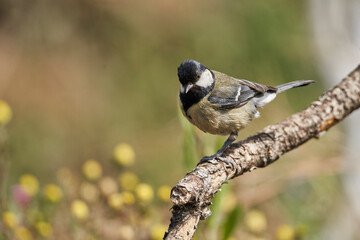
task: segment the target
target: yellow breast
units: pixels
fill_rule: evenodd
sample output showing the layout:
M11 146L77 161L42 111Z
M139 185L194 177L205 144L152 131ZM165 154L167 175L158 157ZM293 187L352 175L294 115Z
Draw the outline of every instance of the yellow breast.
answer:
M232 109L228 110L220 109L215 105L211 104L207 101L202 100L197 104L194 105L189 108L186 114L183 111L183 113L187 119L201 130L212 134L223 135L228 135L234 132L237 132L243 128L251 122L254 118L258 117L258 112L252 103L249 103L239 108Z

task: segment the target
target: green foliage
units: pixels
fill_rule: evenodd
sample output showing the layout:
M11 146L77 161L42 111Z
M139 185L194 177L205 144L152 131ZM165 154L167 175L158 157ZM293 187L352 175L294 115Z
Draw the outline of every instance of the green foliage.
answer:
M243 211L241 207L238 205L230 212L229 212L224 221L222 228L222 240L227 240L231 235L233 233L239 222L239 221L243 215Z
M229 186L229 185L226 184L221 187L221 191L218 192L212 200L211 210L212 214L211 215L207 220L207 227L210 229L214 230L214 232L219 232L218 229L220 228L221 222L223 218L223 214L224 200L225 200L227 195L231 190Z
M185 171L189 172L193 169L197 162L197 158L196 149L197 148L195 132L194 133L194 128L185 118L181 113L179 109L178 113L180 122L183 129L183 136L182 151L182 155L183 165L185 169Z

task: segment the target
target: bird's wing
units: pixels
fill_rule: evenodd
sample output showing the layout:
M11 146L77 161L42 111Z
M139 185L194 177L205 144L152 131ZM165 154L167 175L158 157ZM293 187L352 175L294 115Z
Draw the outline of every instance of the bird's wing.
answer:
M211 103L219 106L219 108L226 109L231 109L240 107L248 103L251 99L264 93L268 91L272 91L276 92L276 88L256 83L251 82L246 80L233 78L224 74L214 71L216 82L215 86L208 99Z

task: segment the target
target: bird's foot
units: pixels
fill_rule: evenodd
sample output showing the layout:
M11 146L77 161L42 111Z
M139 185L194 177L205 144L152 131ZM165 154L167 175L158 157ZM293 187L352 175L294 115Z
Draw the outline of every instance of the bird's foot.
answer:
M222 154L218 153L210 156L206 156L201 159L197 165L198 165L202 163L208 162L213 164L217 164L216 161L214 161L212 160L217 160L225 162L225 163L232 164L232 162L225 158L220 156Z

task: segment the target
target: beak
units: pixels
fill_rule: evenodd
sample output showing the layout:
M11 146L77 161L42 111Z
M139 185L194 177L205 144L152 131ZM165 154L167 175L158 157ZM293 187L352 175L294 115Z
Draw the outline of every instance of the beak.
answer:
M188 92L193 86L193 84L191 83L189 83L185 85L185 93L189 93Z

